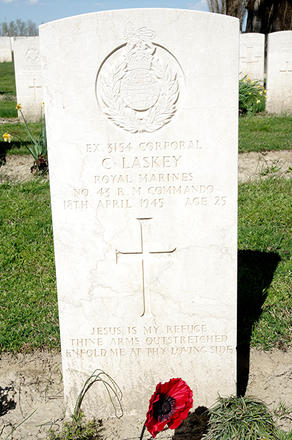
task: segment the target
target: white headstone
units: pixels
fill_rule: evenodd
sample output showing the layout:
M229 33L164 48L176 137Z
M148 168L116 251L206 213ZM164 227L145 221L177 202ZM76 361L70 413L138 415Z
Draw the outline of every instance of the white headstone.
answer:
M290 31L282 31L269 34L268 39L267 73L267 97L266 110L271 113L285 113L292 114L292 30Z
M39 37L14 37L14 55L15 75L17 99L17 103L21 104L23 113L27 121L36 122L40 120L43 97L42 94L42 79L39 46Z
M133 9L94 13L65 19L42 25L40 31L45 96L50 169L50 177L65 394L67 404L72 409L83 383L95 368L100 368L116 380L123 392L123 403L126 414L144 415L156 383L175 377L182 377L194 391L195 405L210 405L219 395L234 394L236 389L237 175L238 55L239 27L237 19L222 15L175 9ZM113 415L106 391L100 386L89 391L85 402L89 412L100 416Z
M258 33L248 33L244 34L240 34L240 56L239 71L241 77L247 75L250 79L260 81L262 84L264 80L264 64L265 42L265 35Z
M0 62L11 62L12 60L12 53L11 48L10 37L0 37Z

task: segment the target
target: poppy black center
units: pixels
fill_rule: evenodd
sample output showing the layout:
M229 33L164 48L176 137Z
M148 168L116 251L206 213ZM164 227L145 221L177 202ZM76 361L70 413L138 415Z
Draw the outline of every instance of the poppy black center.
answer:
M153 415L156 420L160 422L166 420L170 418L174 412L175 404L175 399L172 397L166 394L161 394L158 401L153 404Z

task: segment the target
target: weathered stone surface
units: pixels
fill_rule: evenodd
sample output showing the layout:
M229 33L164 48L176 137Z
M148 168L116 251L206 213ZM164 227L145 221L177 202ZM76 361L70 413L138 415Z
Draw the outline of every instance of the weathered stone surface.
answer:
M240 54L239 71L241 77L246 75L252 79L259 81L263 84L264 78L264 65L265 43L265 35L258 33L248 33L244 34L240 34Z
M292 31L282 31L269 34L268 39L267 73L267 103L266 108L269 113L292 113Z
M11 62L12 60L12 53L11 48L10 37L0 37L0 62Z
M71 411L84 381L98 367L113 377L122 389L124 410L127 415L145 415L149 399L157 382L182 377L194 391L194 405L211 405L218 395L235 393L236 370L237 162L238 66L239 27L237 19L222 15L170 9L135 9L88 14L41 25L40 31L47 123L53 220L65 392L66 401ZM114 414L103 385L99 384L91 388L83 403L88 412L97 417Z
M17 98L17 102L22 105L22 111L27 121L36 122L40 120L43 99L42 94L42 79L39 48L39 37L14 37L14 56L15 74Z

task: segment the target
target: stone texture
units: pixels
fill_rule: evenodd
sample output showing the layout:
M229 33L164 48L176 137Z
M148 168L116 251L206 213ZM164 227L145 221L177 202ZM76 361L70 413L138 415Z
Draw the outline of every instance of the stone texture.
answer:
M182 377L194 391L194 406L212 404L218 395L228 395L236 391L236 380L237 158L238 72L239 27L237 19L221 15L174 9L134 9L94 13L52 22L39 27L45 92L51 192L65 394L66 403L71 411L84 381L98 367L113 377L122 389L125 414L144 418L150 397L159 381L167 381L172 377ZM83 401L87 412L98 417L114 414L103 384L95 384Z
M14 52L14 38L16 37L10 37L11 51Z
M12 53L11 48L10 37L0 37L0 62L11 62L12 60Z
M263 84L264 78L264 64L265 42L265 35L258 33L247 33L243 34L240 34L240 46L239 71L241 77L246 75L252 79L259 81Z
M22 105L22 111L27 121L36 122L40 120L43 97L42 96L42 79L39 48L39 37L14 37L14 56L15 74L17 98L17 102Z
M269 34L268 39L267 71L267 97L266 110L271 113L285 113L292 114L292 30L290 31L282 31Z

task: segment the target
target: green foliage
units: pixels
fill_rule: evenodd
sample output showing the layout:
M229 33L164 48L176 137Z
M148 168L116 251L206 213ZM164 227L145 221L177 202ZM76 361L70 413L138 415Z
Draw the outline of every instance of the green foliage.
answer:
M225 398L218 398L214 407L210 409L210 416L207 433L203 437L204 440L277 440L277 433L272 416L264 403L247 397L231 397Z
M84 415L81 413L78 417L74 417L69 421L65 422L64 426L60 430L55 432L51 430L46 440L102 440L101 429L101 421L96 421L95 419L88 421L84 420Z
M265 107L265 88L261 85L259 81L254 81L245 76L239 80L239 110L241 114L248 113L255 113L264 111Z
M51 218L51 213L49 191L49 183L42 179L38 178L32 181L21 184L0 184L0 228L1 232L0 249L0 351L8 351L15 352L32 350L38 348L59 348L59 334L57 300Z
M24 21L18 18L19 19L13 20L9 22L4 22L0 23L0 36L37 36L38 34L38 28L36 24L30 20Z
M247 115L239 118L239 152L258 151L263 151L292 149L292 116L279 116L257 115Z
M292 431L288 432L286 432L279 430L277 433L277 440L292 440Z
M47 143L46 132L45 117L43 111L43 104L42 109L40 123L40 131L38 139L33 135L27 123L25 118L20 104L18 104L17 107L22 117L26 131L31 141L31 145L27 145L27 148L33 157L36 162L40 159L40 157L47 158Z

